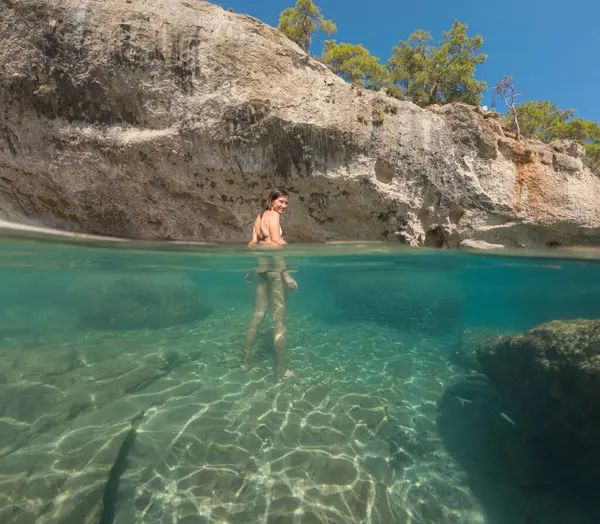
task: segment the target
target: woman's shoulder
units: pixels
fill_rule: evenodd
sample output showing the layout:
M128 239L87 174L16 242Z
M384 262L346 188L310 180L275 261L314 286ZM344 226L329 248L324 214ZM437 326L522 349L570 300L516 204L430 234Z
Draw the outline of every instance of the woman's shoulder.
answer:
M276 212L272 210L265 210L259 214L258 219L263 218L269 221L274 220L279 220L279 213Z

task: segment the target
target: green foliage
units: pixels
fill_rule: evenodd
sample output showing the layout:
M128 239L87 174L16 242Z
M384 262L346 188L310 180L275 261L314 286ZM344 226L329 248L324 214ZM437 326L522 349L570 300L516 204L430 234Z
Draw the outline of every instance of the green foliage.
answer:
M578 118L573 120L557 123L549 129L552 139L568 139L577 141L582 143L586 143L590 141L596 141L600 140L599 128L597 122L587 121L582 118Z
M583 145L586 151L586 162L593 170L600 171L600 127L598 123L580 118L569 121L557 124L551 129L552 139L568 139L576 141Z
M486 83L474 78L476 66L485 63L487 55L478 53L483 41L481 36L468 37L466 33L468 26L455 20L451 30L443 33L443 37L437 47L430 44L432 38L430 33L420 29L412 34L407 41L401 41L393 49L393 54L388 63L392 81L402 88L403 92L414 102L422 106L433 104L441 104L459 101L475 105L480 103L482 93L486 88Z
M373 108L372 113L372 120L374 125L378 126L383 124L385 119L384 112L382 108L378 106L377 106Z
M598 123L580 118L572 119L576 111L572 109L563 110L548 101L528 101L516 108L522 133L536 136L543 141L548 143L554 140L561 139L573 140L582 144L586 151L586 163L595 170L600 170L600 127ZM513 119L507 116L504 122L510 127Z
M399 85L391 84L393 85L389 85L384 88L384 92L389 96L400 100L406 100L406 97L401 87L397 86Z
M335 33L337 29L333 22L324 18L321 13L319 8L314 4L312 0L297 0L295 7L288 8L281 12L279 21L278 30L297 43L302 47L309 56L310 45L314 36L318 31L322 31L329 35Z
M372 56L369 51L360 44L356 45L347 43L336 43L335 40L328 40L325 44L322 56L322 60L337 74L349 82L354 83L361 84L370 89L379 90L388 81L388 70L379 62L379 58Z
M395 105L386 103L384 108L384 112L394 114L394 115L398 113L398 107Z
M40 84L35 92L35 94L45 95L48 94L52 94L56 91L55 87L48 85L44 84Z
M586 150L586 162L596 173L600 173L600 140L596 140L594 143L588 144L584 146Z
M550 142L553 138L553 129L568 121L575 113L573 109L562 110L548 101L528 101L516 107L518 119L522 133L534 135L544 142ZM505 123L510 126L512 125L512 118L507 118Z

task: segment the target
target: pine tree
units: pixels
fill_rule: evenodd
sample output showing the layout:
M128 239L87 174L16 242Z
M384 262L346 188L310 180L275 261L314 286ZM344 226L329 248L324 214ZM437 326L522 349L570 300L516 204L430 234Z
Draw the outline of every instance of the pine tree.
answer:
M325 44L322 56L322 60L337 74L350 83L361 84L370 89L378 90L385 85L388 79L388 73L386 68L380 64L379 59L371 55L369 51L360 44L356 45L347 43L342 43L338 44L333 40L328 40Z
M419 105L441 104L459 101L475 105L480 104L482 92L486 89L486 83L474 78L476 66L485 63L487 55L478 53L483 41L481 36L468 37L466 33L468 26L455 20L451 30L443 33L443 37L437 47L430 44L432 38L430 33L420 29L412 34L407 41L401 41L393 49L393 54L388 63L392 81L401 88L408 97Z
M295 7L288 8L281 12L279 22L278 29L289 38L299 44L309 57L311 42L317 32L322 31L329 35L335 33L337 29L333 22L324 18L321 13L319 8L314 4L312 0L297 0Z
M575 113L573 109L562 110L557 106L547 101L527 101L516 108L519 121L522 133L536 136L541 140L545 142L550 142L554 137L553 130L569 120Z

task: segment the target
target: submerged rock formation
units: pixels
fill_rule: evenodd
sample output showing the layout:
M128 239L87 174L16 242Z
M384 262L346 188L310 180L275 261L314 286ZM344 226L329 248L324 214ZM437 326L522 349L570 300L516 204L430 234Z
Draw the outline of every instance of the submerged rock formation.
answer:
M539 438L537 445L547 445L564 464L578 474L595 481L600 463L600 454L598 443L600 436L600 348L600 320L574 320L570 321L554 321L519 335L490 338L480 346L477 355L483 370L504 399L523 410L534 432Z
M247 241L249 224L271 185L286 185L294 195L286 227L291 240L387 239L432 246L528 246L597 242L600 237L600 179L583 166L580 149L559 143L555 149L536 141L517 142L504 134L494 114L461 104L422 109L411 103L350 86L317 61L307 60L299 47L270 27L249 16L235 14L200 0L165 4L157 0L84 0L75 4L63 0L1 0L0 11L0 218L92 233L141 238Z
M84 326L98 329L121 330L148 329L158 329L200 321L211 313L211 309L206 303L197 287L188 277L156 274L144 275L127 275L119 277L110 274L105 276L86 277L84 282L71 293L69 306L80 305L80 321Z

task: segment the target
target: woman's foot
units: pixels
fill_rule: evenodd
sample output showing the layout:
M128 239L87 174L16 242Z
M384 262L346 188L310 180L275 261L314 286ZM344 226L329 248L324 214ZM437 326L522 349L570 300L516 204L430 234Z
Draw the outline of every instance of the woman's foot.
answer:
M282 382L283 381L290 377L294 376L295 374L296 373L292 370L288 369L283 374L279 376L278 381Z
M244 373L245 373L249 371L252 367L253 366L249 363L244 363L244 365L239 369Z

